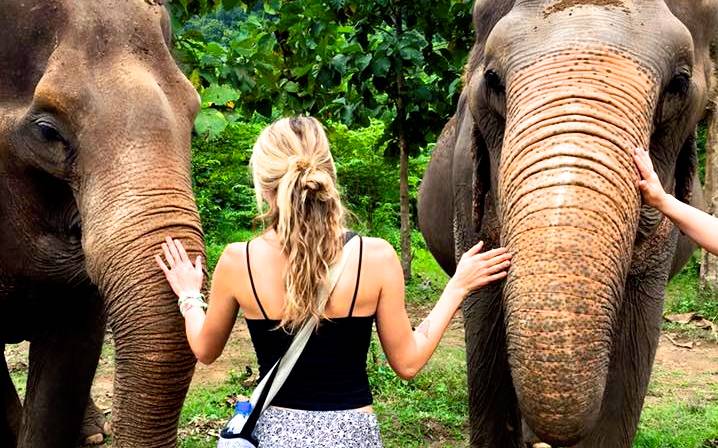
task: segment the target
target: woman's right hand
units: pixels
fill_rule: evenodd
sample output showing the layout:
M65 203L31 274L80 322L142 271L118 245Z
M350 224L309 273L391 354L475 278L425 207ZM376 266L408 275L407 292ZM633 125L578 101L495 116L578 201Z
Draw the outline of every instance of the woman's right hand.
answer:
M449 282L449 285L462 291L464 297L477 290L495 281L502 279L506 277L511 263L512 254L505 248L498 248L485 252L481 252L484 245L482 240L462 255L458 264L454 275Z

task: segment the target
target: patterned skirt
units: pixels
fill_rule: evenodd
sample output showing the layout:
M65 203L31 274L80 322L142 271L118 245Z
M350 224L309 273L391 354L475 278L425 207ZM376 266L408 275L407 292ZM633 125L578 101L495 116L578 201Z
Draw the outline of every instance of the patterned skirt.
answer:
M259 448L377 448L382 448L378 424L375 414L358 410L336 411L310 411L271 407L270 405L259 418L253 434L259 441Z

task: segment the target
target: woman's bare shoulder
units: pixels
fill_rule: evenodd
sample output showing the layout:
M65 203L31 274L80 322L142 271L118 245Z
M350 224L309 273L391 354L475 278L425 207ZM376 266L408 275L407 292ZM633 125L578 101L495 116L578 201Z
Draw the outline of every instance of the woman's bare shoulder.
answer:
M396 252L393 246L387 241L381 238L373 237L363 237L363 243L367 257L371 258L378 261L389 261L397 258Z
M218 261L218 267L221 266L228 269L235 270L240 270L244 269L246 257L246 252L247 242L236 242L226 245Z
M227 244L223 251L222 256L226 256L230 258L245 257L246 253L247 242L235 242Z

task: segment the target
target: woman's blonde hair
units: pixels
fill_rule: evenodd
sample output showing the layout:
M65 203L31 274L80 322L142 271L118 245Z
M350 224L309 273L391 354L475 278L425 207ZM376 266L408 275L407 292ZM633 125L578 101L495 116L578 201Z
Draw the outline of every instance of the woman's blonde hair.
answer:
M260 217L267 226L275 229L288 261L285 277L286 303L280 327L294 331L310 318L323 318L319 311L318 294L327 281L329 267L337 260L343 247L344 238L345 212L340 199L336 181L336 171L326 135L321 124L315 119L310 117L283 118L263 130L254 147L250 162L259 210L263 210L266 201L268 208Z

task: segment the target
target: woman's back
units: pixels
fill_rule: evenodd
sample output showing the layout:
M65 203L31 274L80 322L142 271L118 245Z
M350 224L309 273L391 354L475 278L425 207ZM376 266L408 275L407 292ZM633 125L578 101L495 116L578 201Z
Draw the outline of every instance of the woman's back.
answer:
M249 281L249 271L247 267L247 243L234 243L228 247L241 278L236 283L235 296L246 319L282 319L286 299L284 277L288 260L282 252L275 233L271 231L250 242L249 250L252 281ZM352 316L372 316L376 314L381 289L381 285L374 270L380 257L386 257L387 243L380 239L362 237L361 270L359 264L359 240L355 238L346 249L351 251L351 255L326 306L325 313L328 318L340 318L349 316L355 292L357 293ZM256 300L252 286L253 281L260 303ZM259 304L264 308L265 316Z
M370 343L372 326L376 308L377 296L363 293L362 272L364 268L364 239L357 237L344 249L350 251L351 257L339 279L336 289L330 297L327 308L327 319L322 320L318 329L311 337L299 360L281 390L273 401L275 406L297 409L320 411L333 411L362 408L373 404L366 369L366 358ZM260 367L260 374L262 378L286 351L292 340L292 334L278 327L281 321L284 304L283 272L282 267L286 265L286 259L273 242L271 233L248 243L237 245L236 250L244 252L248 279L251 291L240 291L238 298L241 308L245 310L245 316ZM371 310L360 315L357 305L361 298L360 306ZM372 284L365 279L364 283Z

